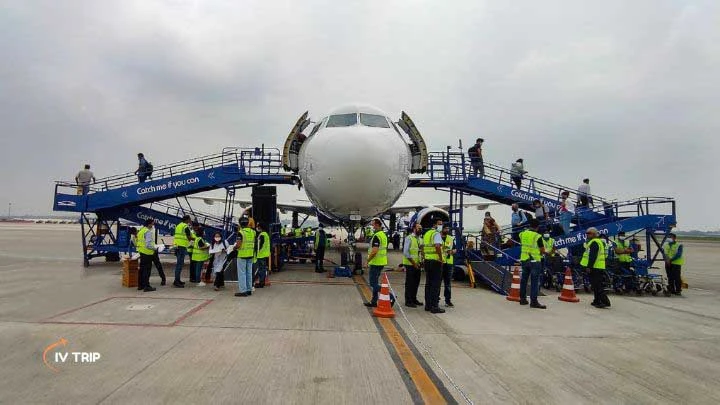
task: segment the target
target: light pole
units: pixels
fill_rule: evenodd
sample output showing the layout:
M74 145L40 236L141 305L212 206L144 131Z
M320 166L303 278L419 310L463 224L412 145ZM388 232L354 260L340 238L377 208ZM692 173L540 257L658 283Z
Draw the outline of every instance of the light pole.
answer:
M11 214L11 210L12 204L10 201L8 204L8 219L10 219Z

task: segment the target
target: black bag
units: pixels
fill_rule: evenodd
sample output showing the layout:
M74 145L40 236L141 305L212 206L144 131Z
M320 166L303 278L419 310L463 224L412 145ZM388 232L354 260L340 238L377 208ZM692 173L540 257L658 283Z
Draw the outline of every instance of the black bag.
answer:
M147 162L145 169L145 173L146 173L148 177L151 177L154 169L153 165L149 162Z

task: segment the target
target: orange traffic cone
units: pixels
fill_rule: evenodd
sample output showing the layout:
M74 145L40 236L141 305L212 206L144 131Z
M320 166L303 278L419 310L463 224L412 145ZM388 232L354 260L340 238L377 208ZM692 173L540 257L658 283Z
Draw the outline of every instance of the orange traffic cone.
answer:
M521 301L520 292L520 281L519 266L513 266L513 277L511 287L508 296L505 298L509 301L517 302Z
M572 278L572 274L570 268L566 268L564 283L562 289L561 294L558 298L559 300L567 302L572 302L576 303L580 301L576 295L574 286Z
M394 318L395 316L394 312L392 308L390 295L389 290L389 284L386 273L383 276L380 293L379 293L377 305L373 312L373 316L377 317L388 318Z

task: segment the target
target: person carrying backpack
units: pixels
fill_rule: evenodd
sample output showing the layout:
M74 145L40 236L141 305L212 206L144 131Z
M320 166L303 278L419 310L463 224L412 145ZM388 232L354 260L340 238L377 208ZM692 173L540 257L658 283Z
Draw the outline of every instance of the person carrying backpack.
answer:
M138 169L134 172L138 177L138 182L141 183L145 182L147 178L151 177L153 171L153 167L151 163L146 160L143 153L137 153L138 161Z

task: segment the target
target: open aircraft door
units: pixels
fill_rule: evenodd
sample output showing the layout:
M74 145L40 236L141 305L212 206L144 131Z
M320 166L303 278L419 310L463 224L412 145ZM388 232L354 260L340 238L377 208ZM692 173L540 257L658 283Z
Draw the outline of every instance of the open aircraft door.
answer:
M284 169L292 172L297 173L299 167L298 156L302 143L298 136L311 122L307 119L309 111L306 111L297 121L294 127L293 127L286 140L283 149L283 155L282 160Z
M428 158L427 147L421 135L413 122L404 110L401 114L401 118L397 123L409 137L411 141L410 147L411 155L411 173L423 173L427 170Z

